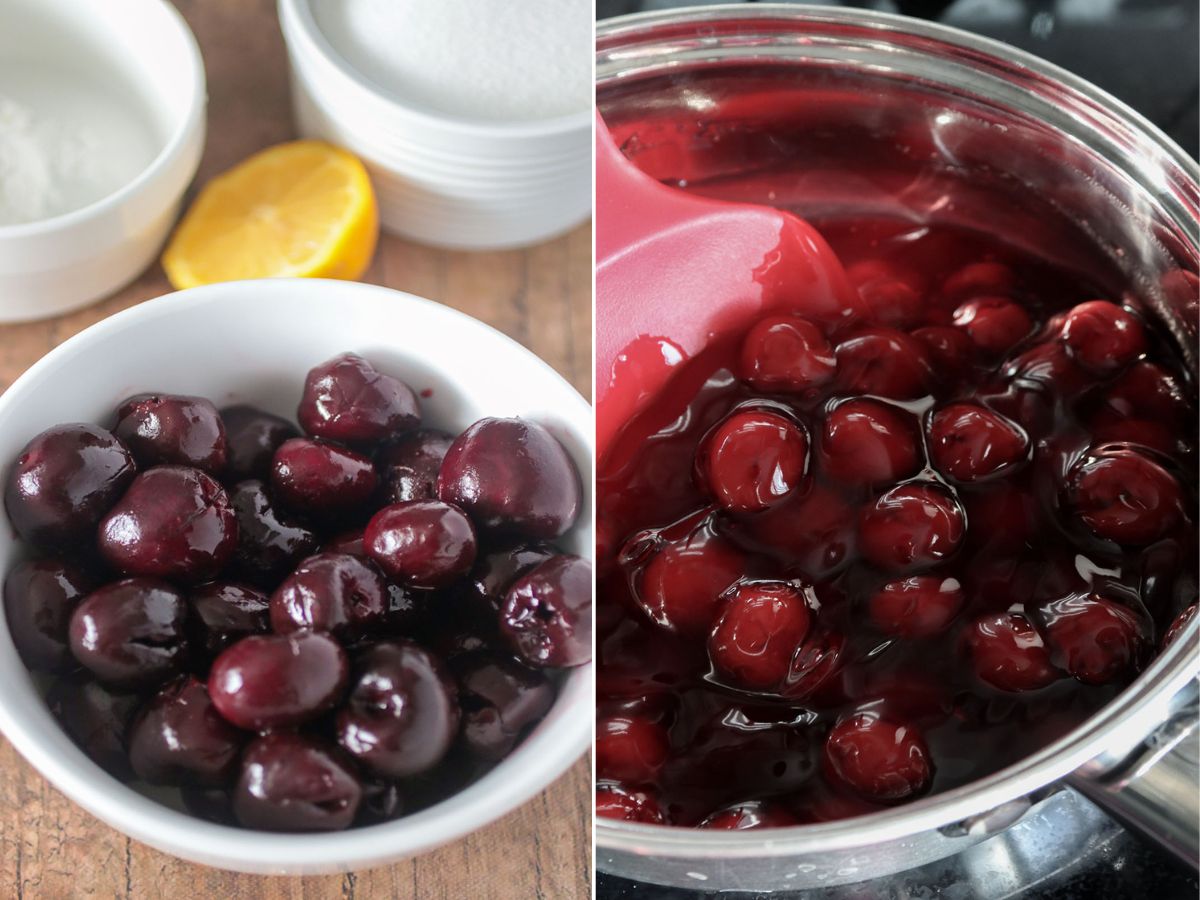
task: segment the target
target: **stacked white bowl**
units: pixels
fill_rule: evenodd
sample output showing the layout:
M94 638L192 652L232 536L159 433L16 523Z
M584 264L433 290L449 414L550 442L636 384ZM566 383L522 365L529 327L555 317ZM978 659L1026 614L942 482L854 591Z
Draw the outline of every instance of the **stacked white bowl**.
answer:
M278 0L280 20L290 59L294 109L300 134L329 141L358 155L369 169L378 197L381 221L385 230L422 243L456 249L494 249L532 245L563 233L587 219L591 210L592 117L589 109L553 118L529 121L472 120L423 108L371 81L342 57L322 32L308 0Z

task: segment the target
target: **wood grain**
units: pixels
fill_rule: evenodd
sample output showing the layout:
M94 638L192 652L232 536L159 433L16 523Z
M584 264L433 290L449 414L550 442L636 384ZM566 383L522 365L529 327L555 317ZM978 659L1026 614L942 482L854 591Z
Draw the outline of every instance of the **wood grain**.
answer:
M389 867L339 876L290 878L243 875L189 864L130 840L91 817L60 795L0 738L0 896L26 898L108 897L297 898L572 898L589 896L591 772L586 759L532 802L489 827L439 851ZM586 225L563 237L529 250L471 254L434 250L385 236L365 280L434 298L488 322L536 351L588 397L591 384L591 229ZM197 185L263 146L292 138L285 53L271 0L178 0L177 4L194 31L205 56L209 93L209 138ZM118 294L90 308L52 320L0 328L0 391L54 346L84 328L120 310L171 290L157 264Z

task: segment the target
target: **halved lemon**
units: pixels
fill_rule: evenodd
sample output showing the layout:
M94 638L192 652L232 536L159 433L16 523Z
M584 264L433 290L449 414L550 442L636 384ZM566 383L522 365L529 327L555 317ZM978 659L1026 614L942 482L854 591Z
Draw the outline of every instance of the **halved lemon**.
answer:
M269 147L215 178L204 187L179 224L161 259L169 280L178 289L238 279L278 277L327 277L353 280L361 276L370 263L378 238L378 213L374 193L364 166L354 155L321 141L302 140Z

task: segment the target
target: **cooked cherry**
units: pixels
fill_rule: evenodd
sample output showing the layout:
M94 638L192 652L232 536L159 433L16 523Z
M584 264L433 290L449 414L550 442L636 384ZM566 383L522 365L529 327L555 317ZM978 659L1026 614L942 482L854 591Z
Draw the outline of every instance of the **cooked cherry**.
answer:
M48 560L34 560L21 563L10 571L4 582L3 597L9 630L20 657L28 668L41 671L63 670L73 665L68 643L68 628L71 615L78 603L93 588L92 577L72 566Z
M462 590L478 601L498 611L505 601L509 588L516 579L557 554L557 550L551 545L540 542L514 541L509 540L494 544L480 552Z
M825 757L828 767L840 780L866 799L878 802L894 802L911 798L925 792L931 783L933 772L933 763L921 732L913 725L889 720L870 713L861 713L842 720L831 731L825 743Z
M104 683L124 689L153 688L182 669L186 661L187 643L184 630L187 608L184 596L168 583L156 579L130 578L105 586L90 594L76 606L69 624L70 647L74 657Z
M125 400L118 408L114 434L131 452L142 469L171 464L197 468L213 476L220 476L227 463L227 446L224 425L216 408L209 400L199 397L176 395L141 394Z
M600 817L649 824L665 824L666 820L658 801L651 794L644 791L608 784L599 784L596 789L595 802L595 814Z
M1133 448L1113 445L1081 458L1072 468L1067 477L1067 503L1095 536L1128 545L1148 544L1170 531L1182 518L1182 490L1176 478L1156 462Z
M416 429L384 445L376 455L376 464L380 474L386 499L390 503L437 498L437 480L443 460L453 442L453 436L434 429Z
M1141 322L1134 316L1114 303L1098 300L1079 304L1067 313L1061 330L1061 339L1073 359L1090 372L1102 376L1110 375L1128 366L1147 350L1146 337Z
M288 635L256 635L244 638L221 653L213 663L207 685L213 703L222 716L235 725L249 730L288 727L309 721L332 709L340 699L348 677L348 665L344 651L336 641L322 633L302 632Z
M331 632L340 637L354 637L379 627L384 622L388 609L388 592L385 580L373 564L363 558L346 554L322 553L306 558L279 586L270 599L270 620L275 631L282 634L298 631Z
M372 825L392 820L403 814L405 807L404 799L400 786L392 781L376 779L365 779L361 780L362 794L355 825Z
M265 479L269 477L272 462L276 449L287 440L300 436L297 428L287 420L248 405L236 405L220 410L220 416L225 428L227 451L225 478L229 484L252 479Z
M474 754L484 759L499 760L509 753L528 729L544 717L554 703L554 688L541 672L527 667L507 657L484 652L461 656L454 664L462 716L464 741Z
M409 586L424 588L445 587L468 573L474 561L477 547L475 530L469 518L459 507L437 500L414 500L387 506L372 516L364 534L364 547L367 553L389 577Z
M1023 307L1005 297L989 296L968 301L955 310L953 318L955 326L963 330L983 353L992 357L1002 357L1033 331L1033 323L1029 315Z
M596 726L596 778L632 783L647 783L655 778L669 754L670 746L667 730L662 724L642 715L616 715L599 719Z
M786 827L799 824L799 820L781 805L764 801L750 801L719 810L709 815L699 824L699 828L726 830L748 830L766 828Z
M963 607L964 597L961 584L956 579L930 575L920 575L889 581L870 597L868 611L873 624L887 634L908 638L926 638L944 632Z
M664 543L652 556L640 574L636 588L636 600L647 616L658 625L674 632L697 635L707 633L717 614L721 596L744 572L744 556L725 539L703 527L677 540ZM635 535L625 552L631 552L640 542Z
M819 445L821 456L822 471L830 478L847 485L876 485L897 482L914 474L919 469L917 429L911 415L895 407L874 400L860 399L841 402L827 414Z
M882 495L860 515L859 536L861 552L869 561L882 568L896 571L929 566L950 558L961 544L966 528L965 516L957 500L944 489L932 484L909 483L893 488Z
M178 466L161 466L142 473L136 477L125 494L100 523L99 547L106 560L117 569L127 574L200 582L217 577L237 548L238 532L236 517L223 488L209 476L197 469Z
M929 452L935 466L945 475L960 482L968 483L1010 473L1029 456L1030 439L1020 426L994 411L974 404L954 403L938 410L930 417L929 434Z
M351 687L348 698L337 717L338 742L343 748L375 774L388 778L398 778L416 775L433 767L444 757L458 733L459 711L454 684L440 661L418 645L407 641L392 641L373 645L355 663L356 680Z
M557 555L537 566L514 582L508 592L500 617L501 629L524 661L536 667L567 667L581 665L591 660L592 638L592 568L586 560L573 555Z
M128 739L130 761L135 774L144 781L155 784L221 786L230 781L236 769L240 751L246 735L228 723L214 708L204 683L190 676L185 676L163 688L143 707L131 726Z
M1160 650L1164 651L1175 642L1192 621L1196 618L1198 607L1196 603L1192 603L1177 615L1168 628L1162 638Z
M1194 415L1179 380L1160 366L1150 361L1140 361L1135 363L1115 380L1105 395L1099 420L1104 423L1123 418L1144 418L1174 426L1186 423Z
M1038 632L1024 615L1009 612L984 615L968 625L963 634L964 646L978 678L997 689L1012 692L1036 690L1057 681L1061 674L1052 664L1049 652Z
M879 327L861 330L837 345L836 352L838 370L835 385L840 392L850 394L865 394L900 400L916 399L927 394L933 382L933 373L924 344L905 333L886 328Z
M75 676L54 682L46 697L47 706L69 736L93 762L114 776L123 780L132 776L126 745L126 735L129 724L140 704L140 699L136 694L115 692L89 677Z
M322 545L322 552L329 553L348 554L368 558L364 544L365 534L365 528L347 530L337 535Z
M1016 289L1016 277L1011 268L999 262L979 262L966 265L946 278L941 287L941 293L948 301L957 302L981 296L1008 296Z
M252 480L239 483L229 491L229 500L236 517L238 528L238 545L233 558L233 566L241 576L260 586L271 586L294 569L299 562L317 549L319 539L315 532L275 505L263 481Z
M710 659L719 675L736 686L765 691L776 689L788 676L793 656L808 635L811 623L811 614L806 597L798 586L787 582L756 581L737 585L726 595L720 616L711 633L708 644Z
M697 463L700 481L723 508L735 512L755 512L777 504L801 490L807 479L809 463L809 445L806 433L794 422L777 413L764 410L746 410L734 413L713 429L702 444Z
M951 326L941 325L933 325L914 330L911 336L923 343L935 371L943 378L952 378L965 372L970 368L976 355L975 346L970 337L961 330Z
M269 601L267 595L253 588L235 583L213 582L192 590L188 598L192 613L190 621L191 645L194 653L204 655L210 660L231 644L245 636L267 632L269 628Z
M815 628L793 653L786 677L777 692L783 696L800 701L819 696L830 688L846 663L846 637L839 631L827 628Z
M135 464L128 450L109 432L86 423L53 427L41 433L25 446L9 473L5 490L5 506L12 524L23 539L46 551L74 551L91 543L100 520L120 498L135 476Z
M793 316L778 315L763 318L748 331L742 343L740 360L742 377L759 390L770 392L803 393L823 386L833 379L836 369L836 356L822 330L809 320Z
M370 498L377 486L377 476L371 461L361 454L321 440L296 438L284 442L276 451L271 467L271 487L280 501L293 510L327 518L334 518L362 507Z
M240 775L233 794L234 811L239 823L245 827L269 831L294 832L329 831L344 829L354 821L362 798L361 783L350 767L340 759L333 749L312 738L284 732L266 734L252 741L243 755Z
M765 512L748 525L748 531L754 541L774 554L785 558L809 578L815 580L830 576L842 568L852 559L857 540L854 510L840 492L827 485L818 483L806 496Z
M1085 684L1107 684L1138 668L1145 643L1139 618L1131 609L1098 595L1073 595L1051 602L1044 611L1047 643L1061 659L1062 668Z
M298 419L305 432L314 437L351 444L375 443L418 425L420 420L418 400L412 389L398 379L378 372L370 363L354 353L344 353L312 369L306 378L303 396L298 409Z
M868 260L849 266L846 271L848 280L857 290L868 310L872 320L894 328L907 329L919 323L925 310L922 280L916 273L879 260Z
M566 532L578 517L581 501L581 480L574 463L561 444L541 425L522 419L485 418L478 421L457 437L445 457L439 477L438 490L440 499L464 509L478 526L491 531L518 534L533 538L553 539Z

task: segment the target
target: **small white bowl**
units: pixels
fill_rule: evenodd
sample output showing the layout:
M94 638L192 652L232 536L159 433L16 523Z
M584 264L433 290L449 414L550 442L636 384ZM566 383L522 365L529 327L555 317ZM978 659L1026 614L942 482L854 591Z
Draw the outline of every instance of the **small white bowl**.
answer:
M30 438L55 423L105 420L117 402L136 391L157 390L205 395L220 404L244 400L293 419L305 372L315 364L348 349L356 351L419 390L433 390L422 403L426 419L456 430L486 415L526 417L546 425L571 453L583 477L586 501L578 524L561 544L570 551L591 558L593 423L591 407L569 384L530 351L479 321L436 303L380 287L341 281L279 279L224 283L164 296L108 318L55 348L0 396L0 474ZM139 841L194 862L248 872L300 874L364 869L414 855L464 836L523 804L560 776L589 747L593 714L593 672L591 664L566 672L554 708L512 755L475 784L433 807L392 822L335 833L282 835L211 824L159 803L105 774L72 743L51 715L13 646L4 615L0 617L0 730L49 781L92 814ZM20 551L7 527L0 529L0 575L7 571Z
M341 145L364 160L378 192L381 223L387 230L417 242L456 249L495 249L526 246L554 237L585 221L591 212L592 113L589 108L570 115L535 121L504 122L471 120L416 107L364 77L338 53L322 33L307 0L277 0L281 24L289 52L294 110L299 133Z
M0 322L24 321L57 315L103 298L138 276L155 258L177 216L180 201L198 166L205 138L205 77L198 45L179 13L163 0L107 0L103 3L81 3L76 0L6 0L0 7L0 57L16 63L25 59L67 67L78 76L128 91L127 101L138 108L159 139L159 148L150 165L133 180L98 201L66 214L25 224L0 226Z

